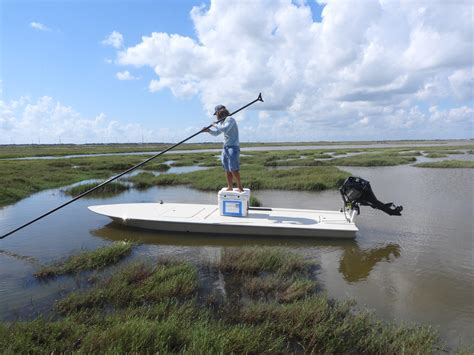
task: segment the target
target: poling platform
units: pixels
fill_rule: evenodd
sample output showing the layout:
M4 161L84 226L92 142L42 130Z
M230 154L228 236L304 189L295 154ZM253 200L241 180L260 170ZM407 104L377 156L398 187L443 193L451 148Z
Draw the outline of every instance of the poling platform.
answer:
M274 236L338 238L354 238L358 229L346 213L338 211L328 211L278 208L250 208L246 217L221 216L218 205L165 203L137 203L135 204L121 204L90 206L89 209L94 212L111 218L115 222L128 226L154 230L184 232L260 236L258 235Z

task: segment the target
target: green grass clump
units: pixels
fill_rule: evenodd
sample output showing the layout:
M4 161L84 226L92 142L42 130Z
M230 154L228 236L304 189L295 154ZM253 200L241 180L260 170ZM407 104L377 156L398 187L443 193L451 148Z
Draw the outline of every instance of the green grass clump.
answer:
M436 154L445 155L464 154L464 152L459 150L453 149L441 149L437 148L439 149L432 149L428 151L425 151L425 154Z
M294 301L299 299L303 299L312 294L316 286L316 282L309 279L302 278L300 279L296 279L291 282L280 294L278 294L277 298L280 302L284 302L286 303Z
M92 192L84 196L86 198L93 198L102 197L102 198L114 196L119 194L130 189L130 186L124 184L119 182L111 182ZM89 184L83 184L68 188L62 191L67 195L72 196L77 196L97 186L97 183L91 183Z
M398 153L400 156L422 156L422 153L419 151L402 151Z
M141 190L149 188L153 186L154 186L153 181L155 179L155 175L151 173L147 172L145 172L134 176L130 178L128 178L128 181L133 182L133 186L138 189Z
M147 167L145 168L152 168L157 171L162 172L168 171L171 167L170 165L162 163L156 165L155 166Z
M261 207L262 205L259 199L254 196L250 196L249 205L252 207Z
M0 187L0 206L13 203L32 194L46 189L55 188L72 184L78 182L91 179L103 179L108 178L129 167L138 163L143 157L132 156L124 157L97 157L51 160L20 160L16 161L0 160Z
M62 262L43 267L34 274L35 277L42 279L67 274L77 273L83 271L101 269L105 267L116 263L131 253L133 247L133 243L126 241L120 241L93 251L84 252L77 255L74 255Z
M272 272L280 274L285 274L305 272L309 269L309 264L296 255L281 248L260 248L244 247L242 248L226 248L223 253L222 257L216 266L222 271L228 271L240 273L256 274L260 272Z
M355 156L336 158L330 161L326 162L332 165L341 166L362 166L366 167L377 166L392 166L412 163L412 162L416 161L416 158L412 156L401 156L397 154L388 153L384 154L372 153L362 153L364 154L353 155Z
M269 353L372 353L395 354L430 353L440 348L437 333L429 327L401 326L377 321L371 314L356 309L353 302L342 302L327 298L325 294L317 291L310 264L297 255L281 248L225 248L220 262L205 267L215 268L213 274L221 269L226 289L224 300L204 303L200 293L208 292L209 281L200 280L197 267L186 262L160 259L155 263L137 262L120 268L82 291L73 292L57 302L51 317L22 322L0 323L0 349L6 353L184 353L202 354L215 353Z
M447 160L443 161L433 162L428 162L416 164L414 166L422 168L445 168L449 169L458 168L470 168L470 169L474 168L474 161L454 160Z
M406 164L416 161L416 158L411 155L407 156L400 155L392 152L388 152L386 153L362 153L357 155L345 157L340 157L328 160L316 160L313 158L309 158L289 160L283 160L269 159L263 163L266 166L364 166L368 167L375 166L392 166Z
M273 299L283 303L293 302L293 301L304 298L312 294L317 285L315 281L305 278L286 277L283 275L273 275L262 275L257 277L245 278L242 284L243 290L254 299Z
M244 247L246 248L225 248L223 252L222 257L215 265L218 269L230 278L232 283L240 285L243 294L248 296L253 300L272 300L280 302L292 302L298 299L302 299L313 293L316 287L316 281L310 278L310 274L311 264L303 260L300 256L285 249L276 247L258 248Z
M240 312L231 316L236 321L250 325L268 324L269 330L300 345L302 353L375 353L379 354L420 353L432 353L433 345L437 341L436 334L431 327L402 327L383 323L373 320L369 313L363 312L353 313L352 302L334 302L321 295L315 295L286 304L275 302L256 302L242 308Z
M448 156L449 155L434 152L433 153L429 153L425 155L425 157L430 158L443 158Z
M194 158L190 156L186 157L182 156L184 157L180 157L179 160L176 161L171 164L174 167L193 166L198 164L199 162L199 160Z
M171 166L175 167L192 166L216 166L220 165L220 160L215 156L219 154L218 152L212 152L212 153L180 154L174 154L167 156L170 161L171 159Z
M266 276L246 277L242 283L243 290L253 298L267 298L273 296L276 292L280 292L284 290L289 286L289 282L283 278L278 275L264 275Z
M61 314L69 314L74 312L111 306L118 308L133 305L142 305L172 298L187 298L197 290L197 272L190 264L172 261L161 261L154 265L147 263L133 263L121 269L118 273L104 280L99 284L83 292L72 293L57 303L56 308Z
M333 158L333 156L329 154L325 153L317 153L307 156L313 159L329 159Z
M275 335L268 337L270 333L267 326L256 327L243 324L230 324L214 319L207 310L198 308L197 303L192 301L180 302L173 300L167 300L147 306L123 308L120 312L105 314L101 316L80 313L53 321L43 320L27 323L16 323L8 327L0 326L0 345L5 353L55 353L74 352L97 353L182 353L198 354L251 353L269 353L282 352L285 348L283 338ZM14 336L10 340L5 336Z
M49 188L58 187L88 179L95 177L94 174L78 169L72 169L72 163L68 169L57 166L57 162L53 165L49 165L42 161L0 161L0 185L3 187L0 190L0 206L13 203L33 193Z

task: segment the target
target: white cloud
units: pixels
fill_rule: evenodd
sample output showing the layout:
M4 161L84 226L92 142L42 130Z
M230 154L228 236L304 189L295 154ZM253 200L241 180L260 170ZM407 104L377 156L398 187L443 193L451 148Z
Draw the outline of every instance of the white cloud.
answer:
M43 24L38 22L31 22L30 25L30 27L36 30L40 31L51 32L52 30L50 28Z
M367 126L369 124L370 120L368 117L365 117L363 118L358 121L360 125L365 126Z
M101 42L102 44L107 46L111 46L117 49L121 48L123 45L123 35L120 33L116 31L113 31Z
M118 80L138 80L139 78L134 76L128 71L122 71L124 72L120 72L116 73L116 76Z
M170 141L166 131L155 132L147 129L136 123L124 123L108 118L106 114L100 113L91 118L85 118L71 107L64 105L50 97L44 96L35 101L25 97L7 102L0 100L0 144L41 142L46 143L57 143L60 136L62 143L84 143L107 142L142 142L142 134L147 141Z
M152 92L168 89L177 97L200 95L206 108L209 112L217 101L236 106L249 100L258 92L262 90L266 102L258 107L270 110L283 110L304 120L327 122L333 119L338 124L358 122L360 113L380 112L381 117L370 116L370 122L383 121L383 107L391 107L395 110L404 105L417 106L419 101L454 97L467 101L467 89L472 87L472 80L464 80L464 74L472 65L472 18L469 3L424 3L422 9L417 2L389 0L365 2L363 6L355 6L351 1L326 1L321 22L313 22L309 5L298 5L290 0L275 1L265 0L241 2L236 6L229 6L225 0L213 0L208 8L204 6L192 8L191 15L195 27L197 39L174 34L156 32L142 38L142 42L118 52L118 64L151 67L159 78L150 81L149 88Z
M448 76L448 80L452 91L454 95L457 99L466 101L473 100L474 86L474 70L472 64L470 68L458 70L454 71L452 75Z
M472 126L474 115L474 109L470 107L464 106L452 109L446 110L440 110L437 106L433 106L429 108L430 116L430 122L442 121L450 123L453 122L462 122L466 120L470 120Z
M472 7L468 2L416 2L405 0L384 0L365 2L363 6L355 6L349 1L321 1L324 5L321 22L313 21L310 8L305 2L262 0L239 2L230 7L226 0L212 0L210 6L195 7L190 11L196 33L196 39L176 34L154 32L142 37L141 43L118 51L117 61L120 65L152 68L158 77L150 81L149 90L153 92L168 89L177 97L199 96L208 112L218 102L223 102L232 108L249 101L261 90L266 101L257 108L271 111L283 111L287 117L314 128L324 126L327 132L356 124L364 125L385 136L390 128L396 130L417 127L431 114L424 107L430 106L442 99L451 102L448 110L472 106L473 73ZM466 124L469 117L457 114Z

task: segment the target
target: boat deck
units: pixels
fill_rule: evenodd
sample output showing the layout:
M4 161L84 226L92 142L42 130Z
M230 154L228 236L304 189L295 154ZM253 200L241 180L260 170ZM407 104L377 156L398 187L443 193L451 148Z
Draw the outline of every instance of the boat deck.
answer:
M111 218L116 222L129 226L156 230L198 233L211 233L240 235L267 235L342 238L353 238L358 230L354 223L347 220L343 212L337 211L330 211L272 208L250 209L247 217L238 217L220 216L218 205L164 203L138 203L134 204L121 204L92 206L88 208L94 212Z

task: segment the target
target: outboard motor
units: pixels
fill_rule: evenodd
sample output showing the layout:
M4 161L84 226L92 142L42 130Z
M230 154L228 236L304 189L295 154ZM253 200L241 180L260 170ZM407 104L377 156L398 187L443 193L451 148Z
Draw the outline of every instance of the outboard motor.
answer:
M340 189L341 194L344 201L344 207L345 209L349 208L357 211L358 215L360 212L359 205L371 206L372 208L381 210L390 215L396 215L400 216L403 209L403 206L397 206L392 203L383 203L376 198L372 190L369 182L361 178L350 176L352 177L348 177Z

